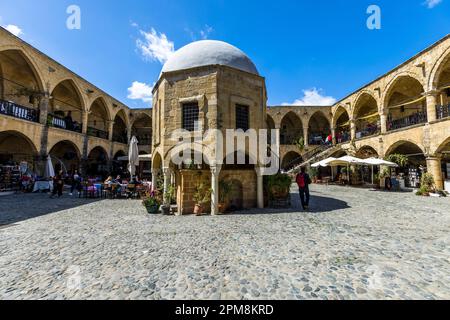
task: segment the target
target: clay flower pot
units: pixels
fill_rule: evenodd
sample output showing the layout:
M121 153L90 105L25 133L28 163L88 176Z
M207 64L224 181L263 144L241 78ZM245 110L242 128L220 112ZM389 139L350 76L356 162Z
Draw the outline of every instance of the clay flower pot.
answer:
M194 208L194 214L197 216L201 216L203 213L203 206L198 204L196 204Z

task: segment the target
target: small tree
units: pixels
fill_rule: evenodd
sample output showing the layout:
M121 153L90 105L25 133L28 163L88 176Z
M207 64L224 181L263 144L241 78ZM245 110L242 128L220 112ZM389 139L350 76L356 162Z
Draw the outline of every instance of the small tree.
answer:
M408 162L408 157L402 154L392 154L387 157L386 156L386 160L397 164L398 166L403 168L407 166Z
M294 143L298 148L300 152L303 152L305 149L305 141L304 137L302 137L298 138L298 139L294 141Z

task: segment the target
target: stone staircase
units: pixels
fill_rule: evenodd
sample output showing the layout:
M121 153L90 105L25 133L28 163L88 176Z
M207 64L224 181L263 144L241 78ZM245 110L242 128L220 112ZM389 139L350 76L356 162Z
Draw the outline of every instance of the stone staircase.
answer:
M308 166L317 162L324 160L328 158L333 154L338 151L341 150L341 146L325 146L325 145L316 148L307 152L303 155L303 159L307 159L306 160L294 167L287 172L290 174L299 172L301 167Z

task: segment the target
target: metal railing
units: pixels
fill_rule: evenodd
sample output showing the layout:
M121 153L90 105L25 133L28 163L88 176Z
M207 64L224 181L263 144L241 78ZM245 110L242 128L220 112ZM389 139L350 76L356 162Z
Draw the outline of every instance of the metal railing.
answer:
M439 106L441 105L436 106L436 115L437 119L443 119L449 117L450 117L450 104L442 106Z
M2 114L29 121L34 122L39 122L39 111L31 108L25 107L9 101L0 100L0 114Z
M390 131L408 127L413 125L422 124L427 122L427 114L424 112L419 112L406 117L394 120L388 120L387 126L388 131Z
M87 134L90 136L99 138L107 140L109 139L109 133L105 131L97 129L92 127L88 127L87 130Z
M375 126L371 127L370 126L356 132L356 139L362 139L362 138L371 136L378 135L381 133L381 129L379 126Z
M80 133L82 133L82 125L79 123L75 121L70 122L68 121L64 118L60 116L58 116L54 114L49 113L48 116L48 121L47 123L49 127L52 127L70 131Z

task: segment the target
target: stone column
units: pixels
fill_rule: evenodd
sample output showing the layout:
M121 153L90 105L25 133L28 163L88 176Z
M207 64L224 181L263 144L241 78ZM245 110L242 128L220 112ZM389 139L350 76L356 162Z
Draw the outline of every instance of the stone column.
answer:
M436 187L439 191L444 189L444 185L443 174L441 168L441 159L438 157L429 157L426 159L427 163L427 172L433 175Z
M381 113L383 114L380 114L381 132L383 134L387 133L387 115L385 113Z
M350 122L351 138L352 141L356 140L356 123L354 119L351 119Z
M309 126L304 126L303 129L303 134L305 142L305 147L309 146Z
M437 104L438 106L438 98L439 92L435 90L433 90L426 93L426 98L427 112L428 122L433 122L437 120L436 109Z
M48 114L49 104L49 97L50 96L46 95L45 96L41 98L39 105L39 122L43 125L47 125Z
M132 135L131 137L132 131L132 127L130 126L131 127L127 127L127 137L128 145L131 141Z
M211 215L215 215L219 214L218 206L219 202L219 178L221 169L221 165L215 165L210 167L211 173Z
M163 204L166 205L170 205L170 200L169 202L166 196L170 185L171 179L171 172L170 168L165 167L164 169L163 167L164 183L164 189Z
M332 140L332 144L335 145L337 144L336 133L336 128L331 128Z
M114 121L111 121L111 120L107 122L108 126L109 141L112 141L113 139L113 133L114 125Z
M256 168L257 182L257 205L258 209L264 209L264 192L263 181L262 168Z
M82 134L87 134L88 126L88 121L90 112L86 111L82 111Z

